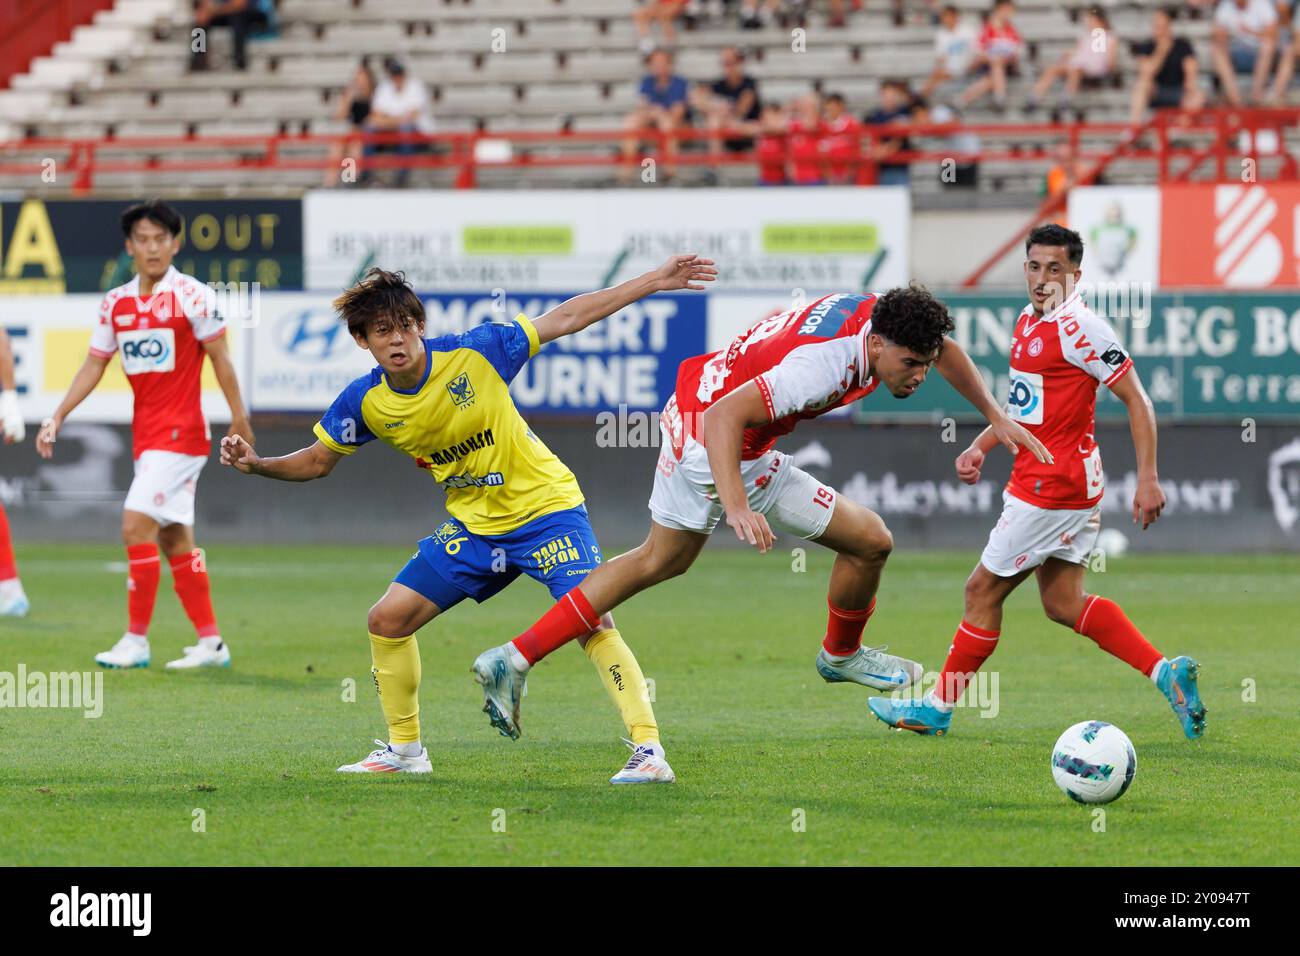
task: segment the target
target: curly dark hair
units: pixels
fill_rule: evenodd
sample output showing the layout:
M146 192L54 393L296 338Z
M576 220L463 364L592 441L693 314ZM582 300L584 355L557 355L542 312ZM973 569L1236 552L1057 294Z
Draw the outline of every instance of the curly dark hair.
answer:
M402 272L390 272L372 266L361 279L332 301L332 306L354 336L364 335L367 323L373 318L388 318L405 330L412 322L421 327L425 321L425 313L422 301L414 291Z
M941 351L944 339L956 328L947 307L922 286L912 282L909 286L892 289L879 298L871 313L872 331L892 343L924 356L936 355Z

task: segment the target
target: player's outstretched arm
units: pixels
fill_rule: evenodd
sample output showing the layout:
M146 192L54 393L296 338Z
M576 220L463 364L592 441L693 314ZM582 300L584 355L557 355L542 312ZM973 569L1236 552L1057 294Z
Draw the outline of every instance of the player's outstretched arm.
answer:
M1126 406L1137 460L1138 482L1132 506L1133 520L1144 530L1156 521L1165 506L1166 498L1159 484L1157 469L1157 427L1153 405L1135 369L1131 369L1110 387L1112 391Z
M15 364L8 334L4 329L0 327L0 435L7 445L22 441L25 436L25 426L18 402L15 375Z
M264 458L256 454L251 444L239 435L231 435L222 439L220 449L221 464L229 466L244 474L253 474L286 481L307 481L327 476L343 456L332 450L319 441L312 445L285 456Z
M935 366L945 379L989 421L993 436L1014 454L1018 453L1019 447L1027 448L1039 461L1051 463L1052 456L1045 446L1024 428L1011 420L997 404L974 363L957 342L947 337Z
M752 380L710 406L700 417L699 430L706 448L714 483L728 523L735 531L738 538L756 546L762 554L773 547L774 536L764 515L751 511L740 468L744 431L748 427L766 424L771 420L760 389Z
M229 407L232 419L227 436L240 435L251 445L256 442L243 401L236 372L230 357L227 339L223 336L204 343L204 348L211 362L215 376Z
M692 253L672 257L658 269L612 287L576 296L558 305L533 322L541 344L578 332L641 299L658 292L685 290L702 291L705 287L701 283L713 281L718 274L713 262Z
M76 374L67 393L51 417L43 421L36 440L37 450L41 457L48 459L52 457L57 434L66 417L89 395L101 380L110 357L97 355L93 353L88 355L83 364Z

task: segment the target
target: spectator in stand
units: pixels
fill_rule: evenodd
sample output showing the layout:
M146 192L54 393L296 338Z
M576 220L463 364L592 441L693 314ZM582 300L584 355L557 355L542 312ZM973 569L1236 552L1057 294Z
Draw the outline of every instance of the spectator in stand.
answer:
M651 35L651 27L654 22L659 22L663 46L675 46L676 36L675 21L682 16L687 4L687 0L642 0L633 14L633 22L639 38L639 45L643 54L650 54L656 47Z
M373 133L414 133L429 134L435 130L427 87L420 79L408 77L404 64L392 56L384 60L385 79L378 84L371 100L371 107L364 124L365 131ZM367 145L365 152L367 156L379 152L394 151L403 155L411 155L417 151L415 143L408 142ZM409 168L398 169L397 183L404 186L409 176Z
M824 185L826 181L821 146L823 131L820 97L815 91L796 100L793 106L793 114L787 122L787 140L790 159L788 181L794 185Z
M799 25L806 25L807 0L741 0L740 15L740 24L743 29L762 29L769 23L777 23L784 27ZM830 0L831 4L832 18L837 12L842 22L829 24L833 26L844 26L844 0Z
M623 157L629 164L634 162L645 130L654 129L663 135L661 140L664 152L664 177L669 179L673 173L672 161L677 151L676 132L688 122L688 83L683 77L673 72L674 61L671 52L658 48L647 56L647 72L640 84L638 105L625 117L624 128L629 135L623 140ZM624 170L624 179L635 177L635 170L630 166Z
M1221 0L1215 11L1211 37L1212 60L1226 99L1233 106L1243 105L1237 75L1251 75L1250 101L1257 104L1279 102L1290 80L1293 66L1293 58L1289 49L1278 60L1274 82L1266 100L1265 94L1278 50L1278 15L1272 0Z
M1023 44L1019 33L1012 22L1013 4L1008 0L998 0L989 14L977 41L976 74L980 77L960 95L959 104L965 107L991 92L996 110L1005 110L1007 93L1007 78L1019 75L1019 57Z
M711 134L709 145L711 155L721 155L724 147L730 152L745 152L753 147L752 136L758 133L761 105L756 81L744 70L744 55L736 47L725 47L720 54L722 76L710 84L698 84L694 90L696 109L703 115ZM742 134L723 141L720 134L723 129Z
M762 107L759 123L759 135L756 146L756 154L759 166L759 185L784 185L787 181L786 171L787 161L787 117L781 104L768 100Z
M865 124L874 126L903 124L910 121L913 97L908 86L903 80L891 79L883 82L880 91L880 100L878 108L864 117ZM898 153L909 150L911 146L906 137L890 137L877 140L871 148L870 155L879 165L878 184L883 185L908 185L910 168L908 163L888 162L889 158Z
M195 28L205 32L212 26L229 26L233 35L233 64L236 70L242 71L247 69L246 48L248 36L255 30L267 30L275 28L276 10L272 0L194 0ZM190 70L200 71L209 69L206 36L203 35L202 49L191 53Z
M959 128L950 134L941 136L939 148L944 150L955 160L950 175L945 167L940 169L940 182L944 187L970 188L978 185L978 163L977 156L981 150L981 143L978 136L966 130ZM961 123L961 118L951 108L941 103L936 104L932 107L922 98L916 98L913 103L910 119L912 125L919 127ZM920 134L933 137L937 134Z
M375 78L367 57L362 57L355 68L352 76L339 101L335 119L348 121L354 134L362 133L371 110L371 103L375 88ZM328 167L325 171L322 185L328 187L339 183L342 163L345 158L355 160L361 149L360 139L355 136L335 142L331 147Z
M1097 86L1106 79L1114 75L1117 59L1117 44L1106 13L1100 7L1092 7L1086 13L1084 31L1069 57L1048 67L1034 86L1026 105L1027 110L1033 110L1048 93L1058 80L1064 78L1064 96L1058 103L1058 108L1069 108L1082 85Z
M827 180L833 184L847 184L855 181L860 168L861 148L861 124L848 111L844 95L837 93L831 93L826 96L823 108L823 134L821 140L821 151L827 162Z
M1139 63L1131 102L1130 123L1135 126L1141 124L1148 108L1180 107L1184 110L1195 110L1203 107L1205 98L1198 81L1199 69L1194 50L1185 38L1175 36L1172 25L1177 8L1156 8L1152 16L1152 39L1135 44L1131 48Z
M939 14L939 27L934 44L936 63L921 92L921 96L927 98L942 84L965 79L974 64L977 48L978 36L973 24L962 17L958 8L952 5L946 5Z

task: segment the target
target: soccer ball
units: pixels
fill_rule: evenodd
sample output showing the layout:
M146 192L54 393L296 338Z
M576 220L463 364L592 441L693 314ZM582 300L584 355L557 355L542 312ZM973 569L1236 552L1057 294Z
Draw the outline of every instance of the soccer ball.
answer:
M1097 545L1108 558L1119 558L1124 556L1129 548L1129 540L1121 531L1108 527L1100 532L1097 539Z
M1069 728L1060 736L1053 749L1051 763L1054 780L1060 789L1074 801L1089 804L1103 804L1115 800L1127 791L1136 773L1136 754L1130 739L1122 730L1106 722L1093 720L1077 723Z

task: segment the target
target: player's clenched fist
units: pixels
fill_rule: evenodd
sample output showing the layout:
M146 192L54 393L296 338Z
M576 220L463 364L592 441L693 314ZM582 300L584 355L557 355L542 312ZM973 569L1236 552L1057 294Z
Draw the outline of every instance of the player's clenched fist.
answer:
M47 418L42 422L36 438L36 445L38 453L41 457L48 460L52 458L56 439L60 424L56 418Z
M982 465L985 459L985 453L978 448L972 447L964 451L956 460L956 471L959 478L962 482L973 485L979 481Z
M245 474L252 474L257 457L251 445L239 435L232 435L222 438L220 448L220 459L222 464L230 466Z
M739 539L757 547L761 554L773 548L774 536L764 515L747 509L738 509L735 513L727 512L726 521L735 531Z

